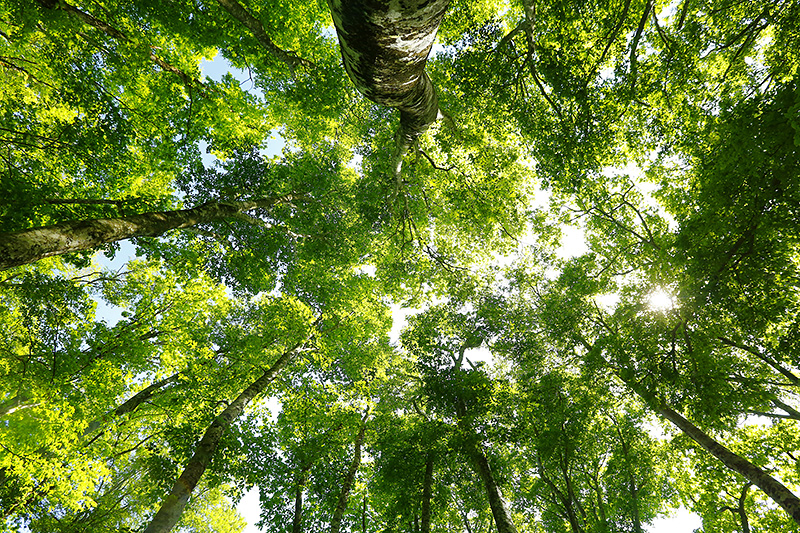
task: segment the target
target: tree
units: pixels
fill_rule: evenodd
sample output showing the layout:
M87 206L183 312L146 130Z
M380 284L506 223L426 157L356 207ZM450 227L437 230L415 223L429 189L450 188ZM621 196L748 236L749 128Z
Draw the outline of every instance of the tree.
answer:
M246 490L259 486L264 528L301 530L600 532L645 530L655 517L681 504L701 515L708 531L797 531L796 512L800 365L798 361L798 86L800 6L784 0L753 3L710 0L671 3L637 0L569 5L556 1L306 2L266 1L0 2L0 397L0 498L5 530L49 531L167 529L235 531L243 526L232 505ZM398 345L389 342L391 304L418 308ZM130 239L139 257L113 273L95 260L125 250ZM585 254L558 248L569 224L583 232ZM210 80L204 59L233 72ZM55 242L46 249L28 245L46 236Z
M396 133L395 164L396 194L399 193L400 168L402 157L428 127L442 116L434 86L424 69L439 27L450 0L400 2L389 6L367 1L340 1L330 0L329 4L339 40L344 64L349 76L359 91L372 101L385 106L396 108L400 111L400 127Z

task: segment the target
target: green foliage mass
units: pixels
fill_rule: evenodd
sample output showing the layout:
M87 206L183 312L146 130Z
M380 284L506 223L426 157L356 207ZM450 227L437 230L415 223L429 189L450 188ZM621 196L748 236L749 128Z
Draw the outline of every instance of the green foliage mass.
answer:
M709 451L708 438L797 495L800 485L800 3L791 1L452 1L426 68L445 114L406 154L399 176L394 174L397 113L363 99L346 76L326 2L0 0L0 242L69 222L126 224L134 214L161 220L189 208L219 209L225 215L193 220L166 232L138 233L130 245L114 241L0 271L0 530L12 532L144 531L198 451L198 443L265 374L276 372L226 425L176 527L180 531L235 533L246 527L234 506L246 491L258 487L262 531L326 531L343 504L342 531L497 531L502 511L521 533L639 533L681 506L699 515L703 532L798 531L798 523L762 483ZM389 335L401 311L410 313L398 341ZM211 80L207 64L230 64L232 72ZM578 231L584 247L570 248L567 236ZM117 253L125 266L107 267Z

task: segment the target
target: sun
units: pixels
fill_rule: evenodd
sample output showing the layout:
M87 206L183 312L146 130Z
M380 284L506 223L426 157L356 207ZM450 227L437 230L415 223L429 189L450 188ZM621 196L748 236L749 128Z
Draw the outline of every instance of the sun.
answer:
M648 298L648 302L651 309L657 311L665 311L674 307L674 302L673 295L661 289L657 289L650 294Z

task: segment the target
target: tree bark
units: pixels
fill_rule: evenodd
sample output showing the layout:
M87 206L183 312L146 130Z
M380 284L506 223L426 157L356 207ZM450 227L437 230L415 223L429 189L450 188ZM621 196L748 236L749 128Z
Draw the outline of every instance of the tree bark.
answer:
M715 440L678 413L662 404L654 407L656 411L678 427L682 431L729 468L738 473L750 482L760 488L789 514L796 523L800 524L800 499L781 483L763 470L746 459L736 454Z
M302 531L303 492L307 481L308 475L311 465L302 467L298 480L295 493L295 503L292 527L292 533L301 533Z
M426 461L423 488L421 511L421 533L430 533L431 521L431 507L433 476L433 455L429 454Z
M639 493L634 475L634 470L631 464L631 454L621 428L613 418L612 419L622 447L625 467L627 472L629 489L631 495L632 513L632 517L634 529L634 533L643 533L640 514L639 503Z
M302 341L289 350L285 351L278 360L221 412L210 425L197 445L194 454L144 533L167 533L176 525L187 503L192 492L210 463L224 433L234 420L238 418L250 401L263 392L267 385L276 377L277 373L289 363L292 357L306 341Z
M105 420L113 416L119 417L132 412L165 387L177 381L182 372L177 372L170 376L155 382L139 392L117 407L112 413L108 413L100 418L93 420L84 431L84 437L99 429Z
M276 58L288 66L291 72L299 66L312 66L312 63L299 57L293 52L284 50L275 45L264 29L260 21L256 18L243 6L237 0L217 0L220 5L234 18L247 27L263 48Z
M476 443L469 443L467 446L467 452L471 459L482 480L487 493L492 513L498 533L517 533L517 531L503 497L494 477L487 459Z
M25 393L20 393L12 398L1 403L0 404L0 417L7 415L19 409L22 409L29 406L30 397Z
M435 89L425 70L425 65L440 24L450 0L395 0L388 2L373 0L328 0L330 9L339 40L345 69L358 90L367 98L378 104L396 108L400 111L400 128L397 134L396 156L401 158L421 134L441 116Z
M182 229L231 217L243 212L259 208L267 208L282 203L287 203L298 199L291 195L248 201L209 202L190 209L146 213L118 218L103 218L88 220L66 222L48 226L0 234L0 271L37 261L47 257L96 248L104 244L134 237L159 236L170 230Z
M354 455L346 475L343 481L337 504L335 508L331 522L331 533L339 533L344 514L348 505L349 495L355 480L356 475L361 462L361 448L364 439L366 428L366 422L369 415L369 409L367 409L362 420L361 426L354 445Z

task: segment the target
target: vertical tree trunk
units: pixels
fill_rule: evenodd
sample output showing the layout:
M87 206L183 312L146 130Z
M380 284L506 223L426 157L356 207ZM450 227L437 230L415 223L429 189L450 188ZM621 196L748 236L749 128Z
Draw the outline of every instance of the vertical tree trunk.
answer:
M280 203L290 202L296 198L289 196L282 196L250 201L210 202L191 209L152 212L117 218L103 218L81 221L74 221L0 234L0 270L30 263L47 257L96 248L107 243L142 236L159 236L172 229L181 229L226 218L257 208L268 208Z
M292 527L292 533L302 533L302 529L303 493L311 465L302 467L298 480L295 495L295 503Z
M431 505L433 478L433 455L429 454L426 461L424 478L421 511L421 533L430 533L431 519Z
M505 502L491 470L491 468L485 455L474 442L467 445L467 452L471 459L482 480L487 493L492 513L498 533L518 533Z
M629 490L632 498L632 516L634 528L634 533L643 533L640 514L639 503L639 494L634 475L634 470L630 463L631 459L628 445L618 424L614 421L615 428L621 442L624 458L625 467L628 475Z
M368 506L366 493L363 498L362 517L362 533L366 533L367 531L367 512Z
M193 456L187 464L183 472L162 504L159 510L144 533L167 533L176 525L188 501L190 496L209 464L225 431L242 412L252 399L264 391L266 387L276 376L278 372L288 364L294 354L305 341L284 352L278 360L220 413L210 425L197 445Z
M367 409L362 420L361 426L354 445L354 455L346 475L343 481L339 497L333 515L331 522L331 533L339 533L344 514L348 505L349 495L355 480L356 475L361 462L361 448L364 439L366 428L366 422L369 415L369 409Z
M369 99L379 104L400 110L400 128L397 134L397 157L401 158L416 140L440 115L436 91L424 68L440 24L450 0L395 0L388 2L373 0L328 0L329 6L340 43L344 66L357 89ZM395 172L399 173L399 161Z

